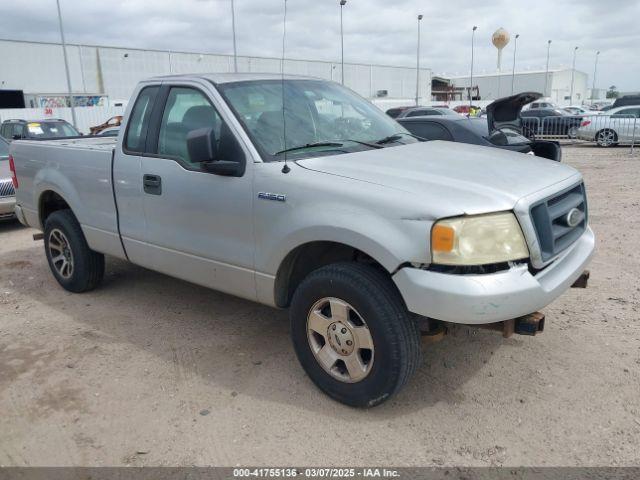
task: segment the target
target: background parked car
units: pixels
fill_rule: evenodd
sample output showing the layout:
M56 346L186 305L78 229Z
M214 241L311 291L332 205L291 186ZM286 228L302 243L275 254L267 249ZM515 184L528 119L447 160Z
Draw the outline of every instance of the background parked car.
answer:
M453 110L447 108L425 107L414 107L412 108L406 109L402 112L395 118L402 118L422 116L444 116L442 115L451 116L461 116Z
M553 109L557 108L557 106L551 102L542 100L543 101L537 101L533 102L526 106L527 107L523 110L536 109Z
M30 121L19 119L5 120L0 128L0 135L9 141L19 139L33 139L56 138L79 136L82 134L70 124L64 120L60 119L50 119Z
M15 196L15 192L9 165L9 143L4 138L0 137L0 220L11 218L14 216Z
M494 147L524 153L531 153L531 141L525 137L514 132L510 132L507 137L507 143L497 141L497 137L492 138L489 134L487 119L469 118L460 115L452 116L444 116L418 117L399 118L398 122L413 134L426 141L441 140Z
M575 138L579 127L582 121L582 116L577 116L571 115L564 111L559 109L543 108L534 108L536 109L522 110L521 115L523 122L524 133L529 137L536 136L551 136Z
M542 95L535 92L526 92L496 100L486 108L487 118L470 118L462 116L439 116L399 118L397 121L413 134L426 141L437 140L442 140L486 146L522 153L530 153L544 158L561 161L561 148L556 142L542 141L532 141L524 136L522 130L522 121L520 114L523 106Z
M405 106L403 107L396 107L388 109L385 113L392 118L397 118L400 114L406 110L413 108L414 107L409 106Z
M102 130L95 134L94 135L98 136L113 137L117 137L119 133L121 127L117 126L115 127L110 127Z
M468 106L470 105L460 105L453 108L453 110L457 113L464 115L469 115L474 116L476 112L478 112L481 110L480 107L474 105Z
M611 109L598 116L584 118L577 132L577 138L589 141L595 141L598 146L604 147L608 147L620 144L626 144L635 143L640 141L640 105L634 106L625 106Z
M626 95L616 99L612 105L612 108L615 108L623 106L629 106L634 105L632 106L640 105L640 95Z
M561 109L571 115L597 115L601 113L601 112L595 109L589 109L582 106L568 106Z
M123 116L119 115L110 118L104 123L90 128L90 135L96 135L106 129L120 126L123 120Z

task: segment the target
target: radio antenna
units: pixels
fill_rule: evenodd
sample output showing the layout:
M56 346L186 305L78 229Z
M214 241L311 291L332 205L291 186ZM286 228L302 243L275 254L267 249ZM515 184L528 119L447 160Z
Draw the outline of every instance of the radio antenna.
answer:
M284 0L283 30L282 45L281 72L281 84L282 106L283 129L284 153L284 165L281 172L285 174L290 172L290 169L287 163L287 158L286 123L285 96L284 64L285 62L286 27L287 9L287 0Z

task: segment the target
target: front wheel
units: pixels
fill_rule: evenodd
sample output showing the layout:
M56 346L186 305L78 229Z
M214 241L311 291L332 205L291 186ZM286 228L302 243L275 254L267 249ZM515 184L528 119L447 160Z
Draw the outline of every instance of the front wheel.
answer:
M87 243L79 223L70 210L58 210L48 216L45 223L44 236L45 253L51 270L58 283L66 290L76 293L87 291L96 287L103 279L105 264L104 255L90 249Z
M420 337L417 325L410 316L398 291L388 275L369 265L353 263L339 263L320 268L309 275L296 290L291 304L290 315L292 339L298 359L313 382L323 391L333 398L348 405L359 407L371 407L382 403L403 387L420 362Z

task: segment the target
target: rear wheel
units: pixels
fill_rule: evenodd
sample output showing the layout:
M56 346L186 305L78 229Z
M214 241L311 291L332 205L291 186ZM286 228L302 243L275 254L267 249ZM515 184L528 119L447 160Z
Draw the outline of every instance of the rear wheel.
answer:
M417 325L410 316L394 284L386 274L370 266L356 263L339 263L320 268L309 275L295 291L290 311L292 337L295 350L301 364L313 382L328 395L341 402L352 406L369 407L382 403L402 388L416 368L420 360L420 337Z
M616 145L618 141L617 133L613 130L609 129L603 129L596 134L596 144L601 147L608 147Z
M78 221L70 210L60 210L50 214L45 223L44 237L45 251L50 268L55 278L62 287L71 292L78 293L94 289L103 279L105 262L103 255L90 249L87 243Z

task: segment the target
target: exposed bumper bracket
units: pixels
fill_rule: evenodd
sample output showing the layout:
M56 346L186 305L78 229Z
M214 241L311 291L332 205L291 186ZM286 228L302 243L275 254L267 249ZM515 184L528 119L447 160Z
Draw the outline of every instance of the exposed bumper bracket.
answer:
M536 312L513 319L505 320L505 321L486 324L468 325L486 329L501 331L504 338L508 338L514 334L533 336L544 331L545 315L539 312Z
M571 287L574 288L587 288L590 275L590 271L588 270L584 270L583 272L577 280L573 283Z

